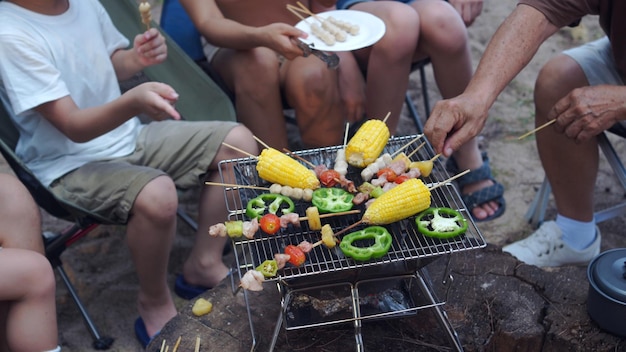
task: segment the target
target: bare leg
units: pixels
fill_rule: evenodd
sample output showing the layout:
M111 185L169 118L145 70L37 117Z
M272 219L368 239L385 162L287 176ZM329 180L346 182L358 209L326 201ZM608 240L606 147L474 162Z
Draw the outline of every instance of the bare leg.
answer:
M281 67L281 75L282 87L288 104L295 109L298 126L303 144L307 147L322 147L341 144L344 126L343 108L341 104L336 71L329 69L317 58L313 56L305 58L301 57L285 62Z
M584 143L576 143L561 133L557 133L555 129L548 127L536 134L537 144L542 165L550 182L555 199L558 213L572 219L584 222L593 221L593 195L598 169L599 156L597 140L593 139ZM580 67L570 56L561 54L548 62L539 73L535 88L536 122L537 127L547 121L547 115L557 101L576 88L590 85Z
M40 212L36 204L24 186L13 176L6 174L0 174L0 201L0 220L0 254L0 324L0 350L24 351L29 350L48 350L56 347L58 335L56 318L55 279L49 262L43 255L44 249L40 226L41 226ZM37 331L37 339L32 339L31 331Z
M382 19L386 25L385 34L382 39L370 48L355 52L356 57L362 67L366 67L367 74L366 95L366 118L377 118L381 119L390 112L390 118L386 121L391 133L395 134L398 124L402 107L404 102L404 96L408 86L411 62L418 41L420 20L416 12L408 11L406 5L395 2L365 2L356 4L350 8L371 13Z
M278 59L276 53L266 48L259 48L242 52L228 49L220 49L213 60L212 64L220 74L235 96L235 108L238 120L250 129L254 135L272 147L278 150L288 147L287 131L283 111L279 81Z
M6 340L10 351L38 351L56 349L58 336L56 317L55 277L49 262L43 255L29 250L13 248L2 248L0 254L0 301L12 301L8 306L6 318ZM35 331L37 338L32 338Z
M167 281L168 261L175 234L176 224L177 194L173 181L168 177L162 176L156 178L147 184L139 194L133 206L127 228L127 241L136 270L139 281L138 310L145 323L147 332L151 337L156 333L172 318L177 314L170 292Z
M471 78L473 70L466 27L458 13L453 7L446 2L438 0L419 0L410 5L420 14L421 24L421 32L415 59L430 57L436 82L441 94L444 99L455 97L464 91ZM477 140L475 137L452 154L460 171L467 170L474 170L480 167L483 163ZM493 201L476 206L472 211L474 218L483 219L494 214L498 210L499 204ZM494 184L492 180L483 180L466 185L461 191L464 194L469 194Z
M195 244L188 259L184 265L183 272L185 279L189 284L207 287L213 287L226 277L229 269L222 261L222 254L224 246L228 238L208 236L208 229L212 224L223 222L227 219L227 211L222 187L203 187L199 207L198 231ZM253 155L258 155L257 145L249 131L241 126L237 126L225 137L225 142L248 152ZM218 172L211 172L217 170L218 161L242 157L240 153L230 148L221 147L216 156L210 168L207 180L214 182L222 182ZM223 180L228 183L235 183L233 178Z

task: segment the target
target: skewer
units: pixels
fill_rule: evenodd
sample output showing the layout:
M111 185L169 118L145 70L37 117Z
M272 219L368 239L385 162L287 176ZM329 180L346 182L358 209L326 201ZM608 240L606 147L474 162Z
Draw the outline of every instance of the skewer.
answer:
M268 145L260 139L257 137L253 135L253 138L260 144L264 146L264 147L269 149L271 147Z
M409 158L409 159L418 151L426 144L426 141L423 142L414 150L408 155L407 154L407 158Z
M243 150L233 146L225 142L222 142L222 146L223 145L239 152L252 158L257 159L258 157L247 152Z
M431 191L448 183L466 174L471 171L468 169L464 171L441 182L434 186L428 189ZM363 223L363 219L360 220L348 226L333 235L336 237L346 232ZM314 245L314 246L319 245L317 241Z
M265 187L246 185L242 185L225 183L221 183L215 182L205 181L206 186L207 185L220 186L226 187L245 188L263 190L269 190L269 188Z
M316 165L309 161L296 154L295 154L286 148L283 148L284 151L288 153L293 157L304 162L308 165L315 169Z
M347 215L360 213L360 210L356 209L352 210L346 211L343 212L329 213L320 214L319 217L321 219L329 217L336 216ZM298 218L301 221L307 221L309 218L306 216Z
M167 340L163 339L162 344L160 350L160 352L164 352L165 348L166 341Z
M434 186L429 189L431 191L444 185L466 174L471 171L468 169L464 171L441 182Z
M288 4L287 5L287 10L288 10L298 17L303 21L308 24L305 17L300 14L300 9L297 8L292 5Z
M198 352L199 352L200 346L200 338L198 335L196 338L195 350L193 351Z
M405 149L409 146L415 142L423 136L423 134L419 134L413 139L407 143L399 149L390 155L393 157L394 157ZM418 147L419 148L425 144L425 142Z
M344 147L347 143L347 140L349 131L349 127L350 123L348 122L347 121L346 126L344 133L343 145Z
M182 335L181 337L180 335L176 342L173 348L172 352L177 352L177 350L181 342Z
M556 122L556 119L553 119L534 129L518 137L518 140L521 140L532 134L537 132L542 129Z
M387 120L390 116L390 112L388 112L384 118L383 121L385 124Z
M428 161L434 162L437 158L439 158L441 154L439 153L437 154L432 158Z

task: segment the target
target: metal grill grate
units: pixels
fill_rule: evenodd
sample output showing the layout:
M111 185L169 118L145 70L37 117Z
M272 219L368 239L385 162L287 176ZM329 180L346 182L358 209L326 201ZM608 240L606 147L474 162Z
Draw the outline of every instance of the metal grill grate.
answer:
M297 268L288 264L277 277L268 280L287 280L321 274L332 273L336 275L345 270L399 263L411 260L420 260L445 254L479 248L486 246L486 242L473 222L456 189L451 183L432 190L432 206L439 207L444 206L459 210L469 222L468 230L464 235L448 240L442 240L426 237L418 232L413 217L385 226L393 236L393 243L388 253L381 258L364 262L357 262L344 256L339 247L329 249L322 245L316 247L308 254L306 264ZM273 259L274 253L282 253L286 245L291 244L295 245L305 240L311 243L319 241L321 236L319 232L310 230L306 221L302 221L300 227L290 225L274 236L270 236L259 231L254 239L236 239L233 243L237 253L237 264L240 270L240 275L246 271L254 268L267 259ZM257 177L255 158L243 158L224 161L220 163L220 171L223 181L228 182L225 176L232 167L236 185L270 187L269 183ZM224 193L230 220L248 220L244 214L247 201L268 190L235 187L226 187ZM293 153L317 165L323 164L332 169L337 151L341 146L307 150ZM420 146L425 139L421 136L392 137L384 150L390 154L406 146L403 151L408 155ZM323 224L329 223L335 233L359 220L365 209L361 204L362 214L337 216L322 219ZM440 160L436 160L431 175L423 180L429 187L446 180L449 176ZM433 153L427 142L425 147L421 148L410 158L415 161L432 159ZM347 177L357 185L361 184L360 169L349 167ZM310 203L299 201L295 205L298 213L302 217ZM354 232L367 226L359 225Z

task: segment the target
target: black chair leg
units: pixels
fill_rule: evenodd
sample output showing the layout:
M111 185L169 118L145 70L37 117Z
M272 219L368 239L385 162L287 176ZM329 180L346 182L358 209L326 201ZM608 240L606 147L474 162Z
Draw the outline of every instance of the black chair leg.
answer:
M97 350L106 350L110 348L114 341L114 339L110 337L100 335L100 334L86 309L75 290L73 285L70 281L62 265L59 261L56 266L57 273L59 274L80 312L93 338L93 348Z

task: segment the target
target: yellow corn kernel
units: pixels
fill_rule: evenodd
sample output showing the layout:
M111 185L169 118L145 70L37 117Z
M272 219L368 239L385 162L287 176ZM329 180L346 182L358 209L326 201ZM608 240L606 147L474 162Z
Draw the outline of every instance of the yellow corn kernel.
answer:
M314 171L309 169L291 157L273 148L265 148L258 157L256 169L260 177L268 182L277 183L281 185L304 189L315 189L319 187L320 183Z
M362 219L364 223L379 225L389 224L409 217L429 208L431 203L431 196L430 191L426 185L419 179L412 178L387 191L373 201L373 202L366 210Z
M375 119L370 119L364 123L350 140L346 147L346 161L351 165L357 167L365 167L375 161L381 153L388 141L390 134L388 127L383 121Z

